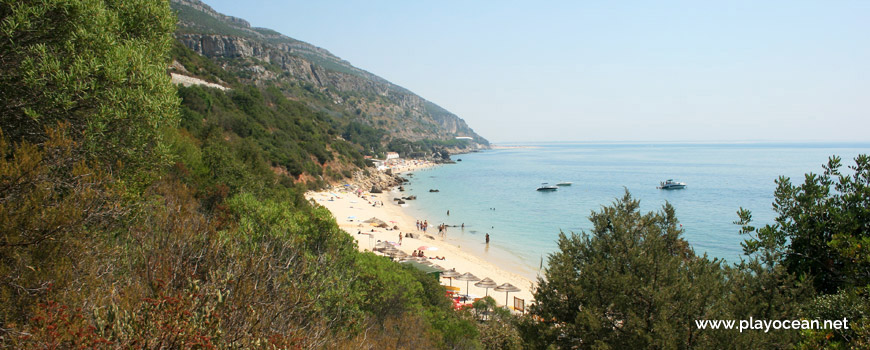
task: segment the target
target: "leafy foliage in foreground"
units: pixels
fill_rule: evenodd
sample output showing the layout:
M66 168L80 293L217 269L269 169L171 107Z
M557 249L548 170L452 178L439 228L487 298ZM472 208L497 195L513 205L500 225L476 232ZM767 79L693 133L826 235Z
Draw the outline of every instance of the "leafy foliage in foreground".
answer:
M803 185L793 186L787 178L779 178L774 208L779 215L774 224L758 228L751 226L751 212L738 210L740 233L749 237L744 244L746 258L731 266L696 256L683 239L672 207L666 204L660 212L641 214L637 202L628 195L589 217L595 228L588 234L560 234L559 251L550 256L548 268L535 293L536 304L531 308L532 318L518 323L526 345L535 348L807 348L866 348L870 342L870 305L865 254L867 239L870 168L867 155L859 155L847 175L840 173L840 158L832 157L821 176L808 174ZM850 329L832 330L777 330L766 332L755 330L699 330L694 320L849 320Z
M554 344L561 348L582 346L623 348L632 347L683 348L702 348L711 346L710 340L699 331L691 320L715 318L719 301L725 299L722 272L718 262L696 257L686 241L682 239L673 207L667 205L658 213L640 214L639 203L627 194L613 205L591 215L590 219L594 226L590 235L560 234L559 243L560 251L551 256L545 279L540 279L535 298L538 302L532 310L533 315L541 318L539 345Z
M348 164L362 159L355 146L332 137L339 132L323 115L262 89L239 87L229 94L200 88L181 89L181 127L177 127L179 113L178 98L165 73L172 19L166 1L58 1L0 3L4 67L0 147L0 346L15 348L301 348L477 347L474 324L453 312L443 290L433 278L369 254L360 253L326 210L313 207L302 198L303 187L290 176L272 170L277 166L320 175L324 164L338 157Z

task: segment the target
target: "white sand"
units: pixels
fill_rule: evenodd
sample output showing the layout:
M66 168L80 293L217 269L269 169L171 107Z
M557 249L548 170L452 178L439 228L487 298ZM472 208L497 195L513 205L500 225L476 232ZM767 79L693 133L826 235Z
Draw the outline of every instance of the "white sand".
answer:
M448 269L454 268L460 273L470 272L479 278L489 277L499 285L506 282L518 287L522 291L509 294L508 304L513 306L513 297L525 299L526 308L533 302L531 291L533 283L530 279L510 271L503 270L498 266L478 256L472 254L442 240L438 234L437 224L430 222L426 236L416 229L416 220L423 220L427 218L413 218L392 199L399 196L386 190L383 194L370 194L364 191L360 197L349 188L343 188L338 190L306 193L306 198L314 201L330 210L341 228L350 234L357 242L359 249L371 251L373 246L379 241L398 242L400 233L416 233L419 239L403 237L399 249L410 255L416 249L422 246L434 247L438 250L424 252L427 257L442 256L445 260L429 259L433 263ZM473 286L475 282L468 283L469 288L466 292L466 281L453 280L451 285L461 287L461 293L481 297L485 295L485 289ZM398 230L382 229L363 222L373 217L382 220L391 226L398 226ZM505 293L489 289L489 293L500 305L505 302ZM407 172L430 166L430 164L412 164L396 170ZM374 201L383 202L383 206L372 207ZM451 283L449 279L442 278L442 284L447 285ZM360 230L365 234L356 234Z

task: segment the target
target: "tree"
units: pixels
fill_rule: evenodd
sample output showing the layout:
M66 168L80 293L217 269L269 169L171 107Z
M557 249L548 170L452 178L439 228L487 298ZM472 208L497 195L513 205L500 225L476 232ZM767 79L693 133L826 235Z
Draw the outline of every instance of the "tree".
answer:
M86 272L103 242L97 239L130 210L129 202L161 169L168 155L161 139L161 128L174 126L177 110L177 96L165 73L168 48L175 20L166 1L134 0L0 0L0 258L0 341L14 324L26 322L38 299L59 295L74 297L94 287Z
M749 262L743 262L741 268L751 267L752 276L734 280L756 285L753 289L761 292L734 299L749 309L755 309L754 315L764 314L771 318L799 313L802 307L804 317L817 320L847 318L851 326L850 330L807 330L802 333L803 338L800 346L804 348L845 348L847 344L859 348L867 347L870 342L870 300L867 296L870 283L870 185L870 156L858 155L848 174L841 173L841 159L835 156L830 158L821 175L810 173L805 175L803 185L793 185L788 177L779 177L773 206L777 216L774 223L758 228L750 226L751 213L744 209L739 210L741 232L750 236L743 245L745 254L754 256Z
M166 151L160 136L160 128L176 124L178 99L165 71L175 22L167 1L137 0L25 0L1 0L0 5L0 122L0 127L11 142L26 141L38 144L48 139L45 128L54 126L59 122L67 122L73 139L80 142L85 156L102 161L131 182L142 178L142 168L152 168L154 164L164 164Z
M792 273L810 278L817 291L828 294L835 293L841 287L862 287L870 284L870 157L860 154L855 160L856 166L850 166L851 176L840 172L841 159L835 156L830 158L821 175L810 173L805 175L804 184L794 186L788 177L780 177L776 182L774 209L778 215L774 224L746 230L750 237L744 244L744 250L747 254L760 253L771 257L784 266ZM747 211L741 210L741 220L748 222L752 215Z
M522 349L522 339L516 326L518 317L511 314L510 310L498 306L492 297L488 296L474 302L472 310L473 313L479 321L478 328L480 331L480 340L484 349L505 350Z
M625 196L612 205L590 215L594 227L590 234L559 234L559 251L550 255L544 278L539 278L539 288L534 292L536 303L531 309L531 314L540 321L524 329L525 336L534 347L545 347L549 344L559 348L591 347L602 348L699 348L711 346L707 337L697 329L693 320L714 318L717 304L725 295L720 263L695 256L682 234L672 206L666 204L660 212L641 214L638 202L626 191Z

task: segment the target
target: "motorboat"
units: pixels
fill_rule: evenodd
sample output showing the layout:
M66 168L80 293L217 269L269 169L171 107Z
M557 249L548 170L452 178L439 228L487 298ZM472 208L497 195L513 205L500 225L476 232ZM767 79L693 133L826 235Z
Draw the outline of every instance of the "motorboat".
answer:
M686 186L686 184L682 182L677 182L672 179L668 179L667 181L661 182L659 187L656 188L661 189L670 190L677 189L684 189Z
M537 188L537 191L554 191L558 190L558 187L556 186L550 186L546 183L542 183L541 186L542 187Z
M557 186L570 186L574 183L570 182L568 182L562 181L564 182L560 182L555 185Z

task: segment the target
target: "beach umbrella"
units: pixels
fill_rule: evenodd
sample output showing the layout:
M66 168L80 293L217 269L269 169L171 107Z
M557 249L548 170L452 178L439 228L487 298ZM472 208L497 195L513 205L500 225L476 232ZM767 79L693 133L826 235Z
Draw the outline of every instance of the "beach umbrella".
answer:
M476 283L475 282L475 286L483 288L487 289L486 290L486 296L488 296L488 289L496 287L497 285L493 280L487 277Z
M392 247L391 245L384 241L382 241L375 244L374 249L374 250L378 251L382 251L390 247Z
M448 270L442 273L441 276L442 277L450 278L450 284L452 287L452 279L461 275L453 269L450 270Z
M495 291L504 292L506 292L506 300L505 305L507 308L508 304L508 294L511 292L518 292L521 290L517 287L516 287L509 283L505 283L503 284L498 286L494 288Z
M458 280L463 280L467 281L466 295L467 294L469 294L469 290L468 285L471 281L479 281L480 279L472 274L468 272L467 272L455 278Z
M431 261L427 260L421 260L423 261L418 261L418 263L429 266L434 265Z
M392 248L394 249L390 250L390 255L395 258L399 258L399 259L408 257L409 255L403 251L399 250L400 249Z
M391 255L391 256L399 251L399 250L392 246L393 245L388 245L388 247L384 248L381 252L387 255Z
M447 270L441 266L436 264L434 264L431 266L443 272Z
M373 217L369 219L364 221L364 223L367 223L379 225L385 224L385 222L375 217Z

